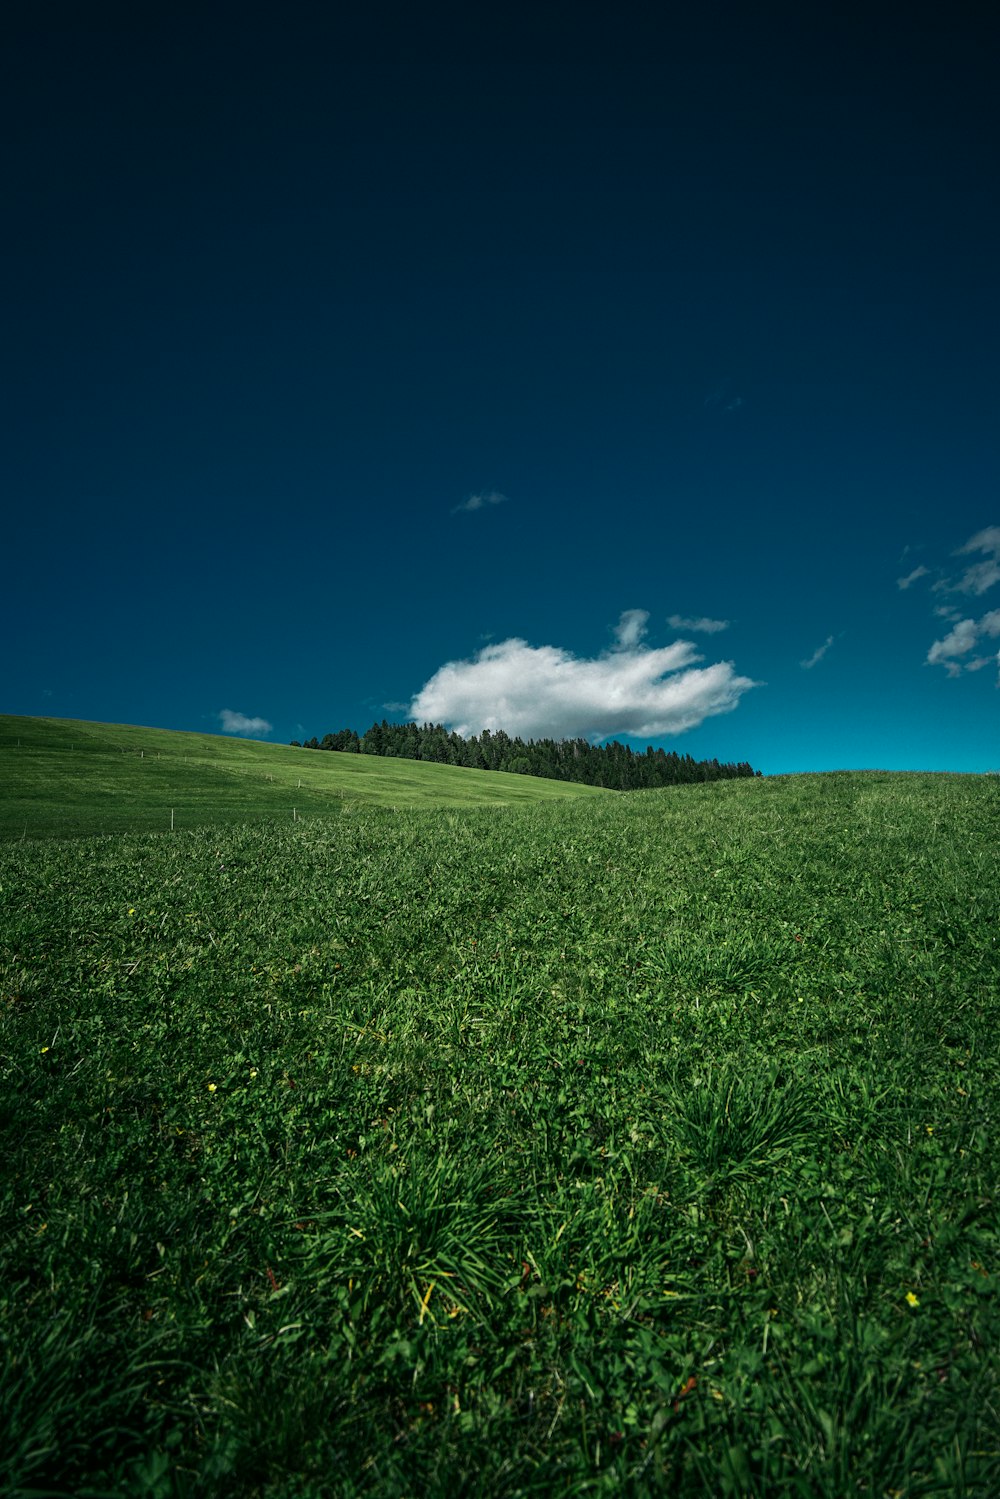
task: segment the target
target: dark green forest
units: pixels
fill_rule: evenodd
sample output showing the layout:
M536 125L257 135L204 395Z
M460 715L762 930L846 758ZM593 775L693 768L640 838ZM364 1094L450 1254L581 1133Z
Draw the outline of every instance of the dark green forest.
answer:
M501 730L464 737L440 725L390 724L384 719L359 736L352 728L291 744L302 748L402 758L575 782L624 791L747 777L761 774L745 762L722 764L716 759L702 761L651 747L640 753L616 741L596 746L581 738L568 740L543 739L524 741Z

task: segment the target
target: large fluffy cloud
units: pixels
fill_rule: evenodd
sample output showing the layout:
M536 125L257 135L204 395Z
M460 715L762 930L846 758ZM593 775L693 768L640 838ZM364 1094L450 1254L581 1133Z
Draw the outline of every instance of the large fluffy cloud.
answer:
M270 732L273 724L261 717L253 717L228 709L222 709L218 716L224 732L232 734L265 734Z
M732 661L701 667L694 665L703 659L690 641L679 640L664 648L650 649L640 644L645 625L644 611L631 610L622 615L616 630L618 648L593 659L580 658L557 646L534 646L515 638L484 647L472 660L452 661L441 667L414 698L409 711L415 720L443 723L464 735L501 729L524 738L588 738L596 741L620 734L649 737L679 734L713 715L733 710L744 692L757 684L735 672Z

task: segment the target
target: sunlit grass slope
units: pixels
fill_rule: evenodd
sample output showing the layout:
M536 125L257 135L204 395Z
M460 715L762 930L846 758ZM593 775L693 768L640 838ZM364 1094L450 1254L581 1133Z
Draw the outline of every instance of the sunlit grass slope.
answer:
M997 1122L1000 1111L999 782L992 778L853 774L736 782L491 810L361 808L350 817L144 835L5 843L0 851L0 1484L3 1495L325 1499L334 1496L672 1495L729 1499L911 1499L1000 1495L1000 1229Z
M508 805L551 799L606 797L610 794L593 788L523 776L332 752L313 752L282 745L151 728L53 719L0 716L0 838L168 830L172 819L176 830L203 825L338 816L367 804L401 807Z

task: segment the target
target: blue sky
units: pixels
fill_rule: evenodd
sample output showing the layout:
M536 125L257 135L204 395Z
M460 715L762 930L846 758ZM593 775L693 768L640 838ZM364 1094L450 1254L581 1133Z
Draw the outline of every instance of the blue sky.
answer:
M410 716L538 734L614 736L780 772L857 767L1000 770L1000 544L995 49L997 24L961 5L922 25L717 7L703 21L636 5L600 16L544 4L481 17L465 9L373 9L346 21L340 7L96 6L27 9L11 24L2 104L8 208L2 481L5 492L2 711L234 732L282 740Z

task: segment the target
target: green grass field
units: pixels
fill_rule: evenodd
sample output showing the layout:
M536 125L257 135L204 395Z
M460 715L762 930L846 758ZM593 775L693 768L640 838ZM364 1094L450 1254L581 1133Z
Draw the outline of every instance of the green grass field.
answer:
M494 808L357 808L352 815L148 834L13 841L0 846L0 1223L0 1492L16 1496L633 1494L843 1496L996 1495L1000 1490L1000 1326L997 1198L1000 974L996 777L848 774L751 781Z
M172 813L175 831L213 824L337 817L371 804L397 807L509 805L548 799L608 795L595 788L528 777L351 754L316 752L260 742L157 729L64 720L0 716L0 839L170 830Z

